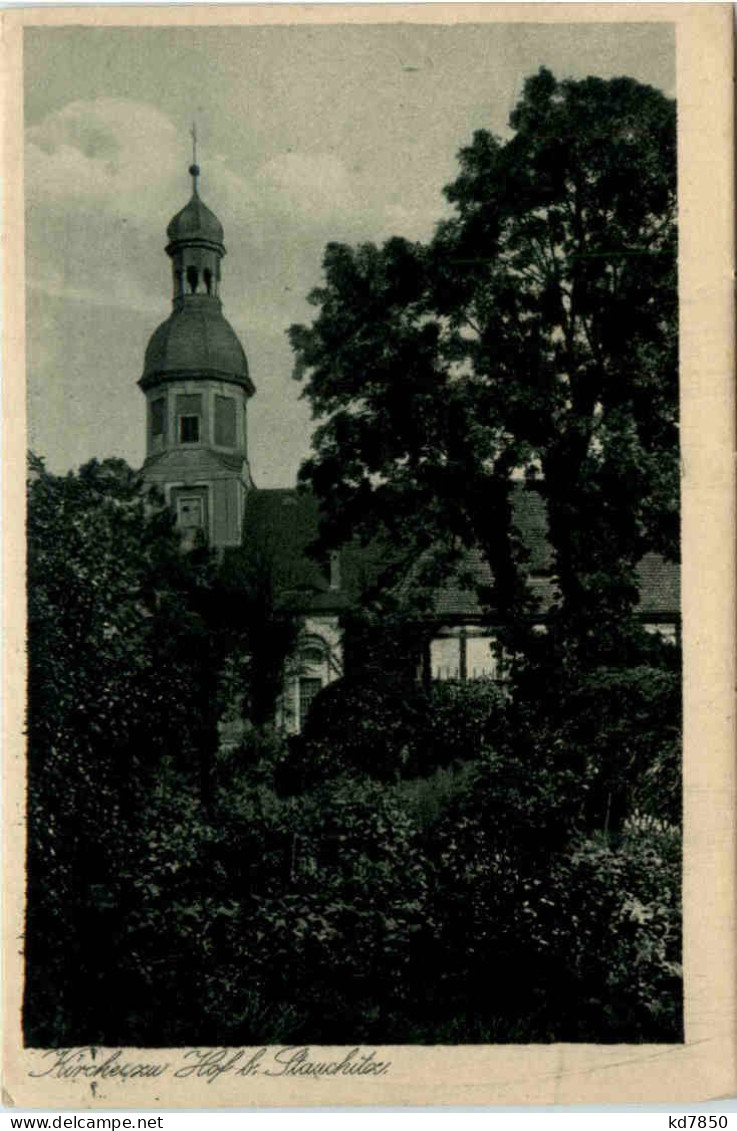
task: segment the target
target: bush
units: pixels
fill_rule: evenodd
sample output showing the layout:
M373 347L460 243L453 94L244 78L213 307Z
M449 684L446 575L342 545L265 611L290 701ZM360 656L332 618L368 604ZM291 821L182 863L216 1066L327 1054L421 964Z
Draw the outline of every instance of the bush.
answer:
M473 763L463 763L456 766L445 767L441 766L427 777L416 777L397 783L395 790L396 795L421 830L429 827L436 821L445 808L467 789L469 776L473 773Z
M305 1040L338 1043L385 1039L404 1024L411 992L416 941L423 929L428 885L427 865L417 844L415 823L393 788L355 778L339 780L301 797L281 799L261 781L218 793L216 810L205 820L195 796L173 788L152 802L142 819L145 870L140 857L119 876L109 923L108 941L117 983L95 1011L98 1030L121 1044L125 1036L139 1044L263 1044ZM117 1006L114 1020L108 1015L111 1001Z
M274 789L282 763L289 757L289 741L284 732L269 724L259 725L244 720L240 740L235 747L221 746L216 761L216 781L220 789L228 794L259 785Z
M486 679L468 681L439 681L432 684L426 712L416 736L411 766L415 773L427 773L438 767L477 759L484 749L496 743L503 731L507 704L505 693L496 682Z
M597 669L569 693L563 707L562 741L584 754L591 785L589 815L592 825L618 830L635 811L678 826L681 819L681 680L678 672L642 665L631 669Z
M303 735L290 740L289 754L279 766L279 788L286 793L305 791L340 774L367 776L383 782L430 775L438 768L473 760L504 727L505 697L493 681L480 680L471 682L451 681L434 684L428 693L415 682L373 679L362 683L343 679L328 686L317 696L308 717Z
M414 682L393 682L376 679L364 683L343 679L330 684L319 693L312 705L301 740L292 744L288 766L283 767L282 787L297 790L314 787L343 773L369 776L378 781L392 781L407 770L427 709L427 699L422 689Z
M632 668L597 668L559 689L555 703L529 689L515 697L507 708L505 726L497 732L496 745L510 759L525 757L536 762L539 750L554 750L580 778L581 787L586 793L586 828L619 832L634 813L675 826L681 825L681 681L671 661L671 667L645 664Z
M555 1018L557 1039L587 1041L677 1041L682 1039L681 907L680 894L680 840L673 831L662 833L631 828L613 849L602 836L575 841L569 852L555 860L547 881L544 900L528 906L530 948L545 957L537 977L540 1008Z
M425 955L427 974L426 1024L434 1039L464 1039L452 1034L479 1033L479 1039L602 1041L679 1040L681 1035L679 840L674 829L657 831L640 826L629 828L613 848L606 836L588 837L578 830L577 801L564 800L570 778L548 766L538 767L526 795L517 772L493 757L472 775L466 791L444 812L425 840L435 879L428 908Z
M220 957L229 956L232 978L226 995L221 992L220 1007L229 1016L240 1013L256 989L267 1003L291 1003L293 1022L279 1036L280 1043L301 1039L334 1043L359 1042L386 1037L393 1013L401 1010L409 989L414 941L424 921L427 880L425 863L415 841L415 827L394 791L376 783L342 779L300 798L273 802L269 808L245 802L239 820L230 820L228 837L250 864L233 886L235 861L224 862L238 906L220 942ZM226 1039L240 1043L263 1043L269 1036L263 1030L228 1031ZM300 1030L299 1018L309 1018L309 1031Z

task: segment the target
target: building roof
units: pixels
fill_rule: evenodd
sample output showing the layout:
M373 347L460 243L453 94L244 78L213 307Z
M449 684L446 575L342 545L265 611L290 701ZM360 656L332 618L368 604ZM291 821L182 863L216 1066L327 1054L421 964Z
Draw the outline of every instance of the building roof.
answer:
M167 228L167 236L170 243L200 241L217 244L223 246L224 232L222 225L216 216L204 203L195 191L186 206L173 217Z
M144 469L148 478L166 482L174 480L184 480L191 482L196 479L209 478L232 479L234 471L245 479L248 475L247 462L242 454L214 449L204 444L198 447L176 447L148 456L144 464Z
M319 503L312 493L295 489L255 489L247 497L244 525L244 544L255 545L265 555L272 573L278 604L306 612L337 612L352 605L366 589L375 584L388 562L377 545L363 547L356 541L341 548L338 562L331 564L328 556L318 556L314 549L319 533Z
M680 567L676 563L668 562L656 553L648 553L640 562L637 569L640 588L640 610L643 614L664 615L674 610L680 610Z
M323 609L337 611L347 606L346 594L330 589L329 563L310 555L310 546L317 537L319 526L318 502L313 495L292 489L253 490L247 497L244 522L244 545L257 547L259 554L263 555L270 570L278 605L296 607L303 610Z
M394 564L378 543L364 547L356 540L343 547L340 553L340 587L330 588L330 562L316 558L309 548L316 542L319 530L319 503L312 493L289 489L251 491L246 507L245 538L266 551L272 570L278 603L306 613L337 612L354 604ZM556 584L552 571L553 557L547 534L545 504L539 493L520 483L513 488L514 522L530 553L528 565L531 591L539 597L541 612L549 610L555 598ZM482 614L477 587L489 587L493 581L488 563L478 549L469 549L463 554L456 571L430 595L434 616L441 621L475 620ZM650 552L637 567L640 584L640 612L646 616L678 618L680 607L680 571L678 565Z
M253 391L249 376L246 355L234 331L222 314L220 301L215 296L194 294L181 297L169 318L155 330L146 349L143 375L140 384L145 388L159 380L177 377L208 377L236 382Z

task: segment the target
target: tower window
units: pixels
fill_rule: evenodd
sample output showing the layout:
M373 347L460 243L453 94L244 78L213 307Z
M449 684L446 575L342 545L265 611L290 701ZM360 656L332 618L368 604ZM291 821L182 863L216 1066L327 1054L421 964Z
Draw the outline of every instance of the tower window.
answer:
M186 275L191 294L196 293L199 279L197 267L191 265L187 267Z
M153 438L162 437L165 432L165 400L163 397L152 400L151 407L151 430Z
M210 295L212 291L212 274L210 268L205 268L203 271L203 278L207 294Z
M201 434L202 403L201 394L181 394L176 397L176 412L178 423L178 439L180 444L191 444L200 442Z
M199 428L200 420L199 416L193 416L189 415L179 417L180 433L180 443L184 444L189 443L199 443Z
M234 398L215 395L215 444L219 446L236 447L236 407Z

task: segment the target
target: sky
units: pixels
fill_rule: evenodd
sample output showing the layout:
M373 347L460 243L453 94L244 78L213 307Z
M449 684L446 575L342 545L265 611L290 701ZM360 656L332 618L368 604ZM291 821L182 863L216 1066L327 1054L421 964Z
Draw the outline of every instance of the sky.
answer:
M309 453L313 421L293 374L294 362L285 332L293 322L310 322L316 313L306 297L321 281L321 261L327 242L380 242L394 235L427 240L439 219L451 213L441 190L457 176L456 154L481 127L503 136L526 77L545 65L559 78L630 76L675 96L674 39L669 24L492 24L441 26L404 25L193 28L25 28L25 122L26 272L29 445L58 474L95 457L119 456L138 467L144 459L144 398L137 386L147 340L171 310L170 261L164 252L166 223L190 198L191 122L197 121L200 195L224 225L226 249L221 296L225 313L244 345L257 391L249 406L249 453L254 481L261 487L292 486L300 463Z

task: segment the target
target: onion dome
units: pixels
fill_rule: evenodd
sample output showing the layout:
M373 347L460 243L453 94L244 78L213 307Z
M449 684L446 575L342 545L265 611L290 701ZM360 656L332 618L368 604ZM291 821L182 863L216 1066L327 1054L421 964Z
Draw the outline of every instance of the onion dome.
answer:
M144 389L161 381L194 378L208 378L239 384L252 393L253 388L249 375L245 352L233 329L221 313L219 302L204 295L189 295L185 302L176 305L170 317L157 328L150 340L145 354L144 371L140 383Z
M139 383L143 390L166 381L199 379L224 381L239 385L250 395L254 392L244 350L233 329L223 316L219 292L221 277L221 260L225 254L222 225L210 209L201 201L198 191L199 167L194 163L189 170L193 180L192 197L186 206L174 216L167 228L169 242L166 251L172 262L173 290L173 310L169 318L156 329L146 349L144 371Z
M167 228L167 236L171 245L182 242L201 241L210 244L223 245L224 233L222 225L216 216L203 202L198 195L197 180L200 171L198 166L192 165L189 171L193 178L193 194L188 204L173 217Z

